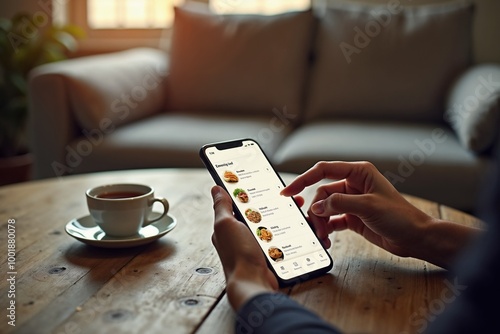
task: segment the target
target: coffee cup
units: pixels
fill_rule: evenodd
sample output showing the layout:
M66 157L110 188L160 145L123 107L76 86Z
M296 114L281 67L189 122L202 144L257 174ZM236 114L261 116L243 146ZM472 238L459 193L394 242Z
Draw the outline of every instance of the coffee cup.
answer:
M166 215L169 209L168 199L155 197L153 188L149 186L140 184L111 184L91 188L86 191L86 195L87 203L90 214L98 226L104 231L107 236L120 237L125 237L137 235L141 228L161 219ZM162 204L163 210L162 215L152 218L152 209L155 202Z

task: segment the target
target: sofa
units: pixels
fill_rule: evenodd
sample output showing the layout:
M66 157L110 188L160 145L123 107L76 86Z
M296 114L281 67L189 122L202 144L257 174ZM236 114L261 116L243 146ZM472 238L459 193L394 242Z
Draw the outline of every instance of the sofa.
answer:
M36 178L42 178L110 170L145 168L202 168L198 153L202 144L235 138L250 137L257 140L280 172L301 173L320 160L371 161L400 191L468 211L475 207L483 177L492 163L491 153L499 127L500 65L495 63L477 64L473 62L471 34L475 6L467 0L433 5L406 6L395 0L383 5L373 5L349 3L315 7L309 10L268 16L258 15L217 15L201 4L189 4L175 9L175 19L168 50L139 48L113 53L77 58L36 67L30 74L29 89L31 146L36 158L35 164Z

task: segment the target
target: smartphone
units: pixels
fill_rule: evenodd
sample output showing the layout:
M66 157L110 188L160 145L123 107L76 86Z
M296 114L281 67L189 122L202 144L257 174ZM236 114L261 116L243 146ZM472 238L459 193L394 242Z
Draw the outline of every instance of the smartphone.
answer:
M247 225L266 257L269 266L277 278L281 286L293 284L328 272L333 266L333 261L329 253L322 245L310 226L304 214L293 198L280 195L280 191L286 186L274 168L258 143L252 139L239 139L230 141L204 145L200 150L200 157L216 183L224 188L230 195L233 200L233 210L236 218Z

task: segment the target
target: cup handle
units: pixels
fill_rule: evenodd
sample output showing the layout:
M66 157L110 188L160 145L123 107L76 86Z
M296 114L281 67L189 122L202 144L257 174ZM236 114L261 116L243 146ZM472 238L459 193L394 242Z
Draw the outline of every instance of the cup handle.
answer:
M151 206L156 202L158 202L162 204L164 208L163 212L160 216L155 218L156 219L146 219L142 226L144 227L149 225L152 223L157 221L161 219L168 213L169 207L169 202L164 198L152 198L149 203Z

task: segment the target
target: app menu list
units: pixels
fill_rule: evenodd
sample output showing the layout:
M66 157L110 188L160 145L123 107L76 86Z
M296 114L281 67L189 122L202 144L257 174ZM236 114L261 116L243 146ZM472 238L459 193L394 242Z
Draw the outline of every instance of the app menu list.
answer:
M279 193L283 188L281 180L275 176L274 172L269 168L248 170L244 168L236 169L229 169L227 165L218 170L226 184L229 193L233 195L237 206L260 245L271 261L276 270L283 278L296 276L298 272L303 274L323 266L327 266L330 261L312 233L300 211L291 198L280 196ZM227 178L230 174L233 178ZM232 166L236 165L233 161Z

